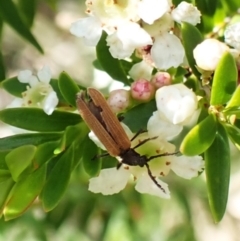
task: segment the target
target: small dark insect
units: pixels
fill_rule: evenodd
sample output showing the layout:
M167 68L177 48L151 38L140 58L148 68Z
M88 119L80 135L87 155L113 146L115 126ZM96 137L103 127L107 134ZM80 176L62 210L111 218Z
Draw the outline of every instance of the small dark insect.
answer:
M107 150L109 155L115 157L119 156L123 160L117 165L117 169L119 169L123 163L132 166L138 166L142 167L146 166L148 174L154 183L164 192L166 192L164 188L157 182L150 169L148 162L155 158L165 156L177 154L179 152L173 153L165 153L148 157L145 155L141 155L134 150L148 141L158 137L148 138L139 143L135 147L131 148L131 141L135 139L142 131L140 131L130 140L127 135L116 116L112 111L109 106L102 94L94 88L88 88L88 93L82 91L77 94L77 98L76 102L80 114L83 119L89 127L94 133Z

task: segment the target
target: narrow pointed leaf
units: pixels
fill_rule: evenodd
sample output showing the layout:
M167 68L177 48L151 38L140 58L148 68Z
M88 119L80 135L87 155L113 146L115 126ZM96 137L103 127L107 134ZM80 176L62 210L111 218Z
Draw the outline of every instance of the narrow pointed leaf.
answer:
M224 126L227 132L229 137L233 143L233 145L234 143L239 150L240 148L240 129L235 126L234 126L230 124L225 123Z
M214 141L210 147L205 153L204 158L205 156L205 168L207 183L209 203L213 218L215 222L219 222L222 218L225 212L226 207L228 198L229 183L230 175L230 151L227 134L223 126L219 124L218 125L217 133Z
M82 154L82 158L83 166L88 175L93 176L94 176L98 173L101 168L101 158L96 157L97 154L98 156L98 149L96 145L87 137L82 145L83 152ZM92 151L89 151L90 150Z
M43 131L47 132L62 131L68 126L78 124L81 120L80 115L68 112L60 111L56 110L50 115L45 114L42 109L38 108L11 108L0 111L0 120L10 125L29 130L34 131Z
M1 18L6 22L16 31L24 38L30 43L37 49L39 50L39 52L43 53L43 51L41 47L35 38L32 34L27 26L21 17L15 5L12 0L1 0L0 15Z
M6 221L17 217L24 213L30 206L32 203L34 201L41 191L45 181L46 175L46 165L43 165L43 166L34 172L30 174L27 178L23 179L22 179L15 184L10 193L8 198L7 203L4 209L4 213L5 219Z
M8 195L15 183L12 179L11 177L9 178L3 182L0 182L0 188L1 192L0 199L0 218L2 215L5 204L7 200Z
M22 98L20 97L22 97L22 93L26 91L27 89L27 84L21 83L19 81L17 77L18 76L7 79L2 82L2 87L9 93L16 97Z
M237 82L238 76L236 63L233 57L230 53L226 52L222 57L218 64L216 69L215 72L212 85L212 90L210 102L211 105L219 105L226 104L231 98L237 86Z
M34 155L36 151L36 147L32 145L24 145L26 146L21 146L13 150L7 155L5 159L6 163L14 181L17 181L19 176L31 163L33 159Z
M200 78L200 74L196 67L196 63L194 58L193 55L193 51L196 46L203 41L203 37L199 30L194 26L188 23L183 23L182 26L182 32L183 44L188 62L193 72L196 77Z
M62 155L51 171L48 178L40 197L42 201L43 205L45 211L49 211L56 207L64 193L68 185L70 179L71 173L71 167L73 159L73 146L72 146Z
M37 0L18 0L18 7L20 11L20 13L25 21L26 25L29 27L31 27L33 23L34 18L37 6Z
M129 85L130 83L121 61L117 59L113 58L109 51L109 47L107 46L106 39L107 35L104 31L102 35L102 36L96 48L96 50L97 58L102 67L113 79L123 82L124 84Z
M37 133L21 134L10 136L4 138L0 138L0 150L6 150L13 149L20 146L27 145L31 144L36 146L42 143L48 142L49 141L58 140L61 138L62 134L63 133L52 132L48 132L50 133Z
M71 105L75 107L76 107L76 95L79 91L80 90L78 86L77 85L66 72L62 72L60 75L58 84L60 89L61 93L67 102Z
M213 142L216 134L216 123L214 115L210 115L207 117L202 121L190 130L188 134L185 137L181 144L180 149L181 153L188 156L192 156L201 154L209 148Z
M236 106L239 107L240 105L240 86L238 85L233 94L231 98L226 107L227 108Z
M52 142L47 142L40 145L38 147L35 154L33 162L33 166L38 168L48 161L53 157L55 156L54 152L55 150L59 145L59 141L50 141Z

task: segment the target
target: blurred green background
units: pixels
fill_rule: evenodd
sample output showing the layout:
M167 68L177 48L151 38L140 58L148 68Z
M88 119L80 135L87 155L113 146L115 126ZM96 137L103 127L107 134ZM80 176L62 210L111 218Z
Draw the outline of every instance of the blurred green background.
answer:
M105 196L88 192L88 176L79 165L75 172L66 193L60 203L53 211L46 213L42 210L40 203L36 200L35 204L20 218L6 222L1 218L0 223L0 240L16 241L57 241L61 240L68 241L80 240L85 241L175 241L207 241L215 239L219 241L239 241L240 217L240 187L239 154L233 146L232 149L233 157L231 183L227 210L224 218L218 225L214 224L209 210L204 177L204 172L200 177L189 181L178 178L173 174L169 175L166 181L169 185L172 197L169 201L147 195L142 195L135 191L131 182L121 193L111 196ZM75 80L84 85L94 85L99 88L105 88L110 85L112 80L104 73L93 68L92 63L95 58L94 48L86 47L83 42L70 34L69 29L71 23L84 15L85 6L83 1L70 1L66 0L58 1L48 0L50 1L39 1L32 31L34 35L44 49L45 54L41 55L38 51L15 33L8 25L4 25L2 44L2 52L7 72L6 77L16 76L19 70L27 69L38 70L45 64L50 66L53 76L57 77L61 71L67 71ZM1 109L10 103L13 98L0 90L0 105ZM14 130L2 124L0 131L0 137L12 134Z

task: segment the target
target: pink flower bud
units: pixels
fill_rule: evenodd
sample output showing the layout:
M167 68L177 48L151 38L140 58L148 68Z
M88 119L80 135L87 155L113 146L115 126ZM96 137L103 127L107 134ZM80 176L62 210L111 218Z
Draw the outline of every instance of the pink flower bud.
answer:
M171 79L172 81L170 74L167 72L158 72L152 77L151 82L154 86L157 89L161 88L161 87L170 85L171 83Z
M110 107L114 113L117 113L122 111L126 109L129 105L130 99L130 95L129 91L123 89L119 89L111 92L110 93L109 97L107 101Z
M155 93L155 89L151 82L145 79L140 79L131 84L131 94L133 98L142 102L146 102L150 101L153 98Z

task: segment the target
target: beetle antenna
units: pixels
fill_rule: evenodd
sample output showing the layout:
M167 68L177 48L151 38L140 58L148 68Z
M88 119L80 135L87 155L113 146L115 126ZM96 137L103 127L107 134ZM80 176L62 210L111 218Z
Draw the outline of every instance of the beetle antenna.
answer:
M142 133L147 132L146 130L140 129L131 139L132 142L136 137Z
M135 149L142 145L151 140L153 140L159 137L156 137L158 136L155 137L147 138L139 143L134 147L131 149Z
M154 176L153 176L149 166L148 163L145 163L145 165L147 168L148 174L149 176L156 185L158 187L165 193L166 193L166 191L156 180Z
M171 153L166 153L168 152L161 154L149 157L147 160L147 162L148 162L153 159L164 156L176 155L180 153L178 150L177 152Z
M104 157L111 155L108 153L103 153L101 154L97 154L90 159L93 160L98 159Z

